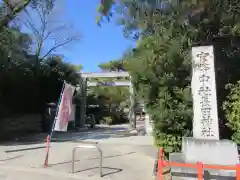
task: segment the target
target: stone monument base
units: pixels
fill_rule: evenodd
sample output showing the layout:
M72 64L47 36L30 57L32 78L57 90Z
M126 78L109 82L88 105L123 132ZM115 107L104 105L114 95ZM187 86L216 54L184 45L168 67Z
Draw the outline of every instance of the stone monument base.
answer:
M182 153L171 153L169 156L169 161L173 162L186 163L190 163L194 164L198 162L202 162L203 164L220 165L234 165L239 164L237 145L233 142L229 140L211 140L191 138L183 138L182 143ZM197 179L197 169L193 168L177 167L171 167L171 176L173 180L177 180L182 179L184 180ZM236 175L236 171L234 170L230 171L224 170L208 169L204 169L204 180L211 179L235 179Z

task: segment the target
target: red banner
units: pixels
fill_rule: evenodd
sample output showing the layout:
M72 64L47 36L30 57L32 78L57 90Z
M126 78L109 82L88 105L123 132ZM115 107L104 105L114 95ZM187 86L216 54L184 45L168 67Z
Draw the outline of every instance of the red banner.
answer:
M72 102L73 94L76 88L66 83L65 84L64 89L60 103L59 107L58 114L56 117L56 121L54 129L54 131L67 131L68 123L69 122L72 109Z

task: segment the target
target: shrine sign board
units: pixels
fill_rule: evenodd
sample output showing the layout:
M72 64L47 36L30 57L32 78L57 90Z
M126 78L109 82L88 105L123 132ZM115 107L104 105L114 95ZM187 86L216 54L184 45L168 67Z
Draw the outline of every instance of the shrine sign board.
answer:
M213 46L202 46L198 47L192 47L192 80L191 84L193 99L193 109L194 113L193 118L193 134L194 138L203 139L212 139L219 140L219 136L218 113L217 107L216 88L215 76L214 55L214 51Z

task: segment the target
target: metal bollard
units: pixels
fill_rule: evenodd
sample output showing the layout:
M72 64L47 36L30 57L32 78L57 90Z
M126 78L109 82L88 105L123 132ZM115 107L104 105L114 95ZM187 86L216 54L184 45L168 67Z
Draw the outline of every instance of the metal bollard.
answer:
M75 157L76 149L81 148L96 149L98 150L100 157L99 167L100 173L100 177L104 176L103 175L102 170L102 162L103 164L102 160L103 162L102 157L102 151L96 142L96 144L87 144L83 143L79 145L74 148L73 147L72 154L72 173L74 173L74 167Z

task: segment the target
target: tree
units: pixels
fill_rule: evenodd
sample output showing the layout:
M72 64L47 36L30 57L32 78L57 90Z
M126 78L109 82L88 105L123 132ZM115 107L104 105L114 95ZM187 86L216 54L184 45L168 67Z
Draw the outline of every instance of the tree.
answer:
M4 4L5 6L8 10L6 14L2 17L0 23L0 27L7 26L8 23L14 19L17 15L19 13L29 5L31 4L31 3L35 5L40 1L34 0L4 0ZM111 16L110 10L115 3L115 1L113 0L101 0L100 3L100 5L97 11L107 17ZM137 2L143 4L155 2L153 3L155 4L160 1L153 1L149 0L145 1L141 0L122 0L122 2L128 2L132 3ZM54 4L55 2L55 0L43 0L49 3ZM101 16L99 16L99 21L101 18Z
M59 94L64 80L74 85L78 84L80 77L79 73L77 72L81 67L81 65L74 65L64 62L62 57L51 56L46 58L44 62L42 62L38 68L38 77L35 73L36 68L35 64L36 56L28 53L32 44L32 40L30 35L23 33L16 27L7 27L0 30L0 50L1 54L0 67L0 102L1 115L0 119L2 120L6 117L30 113L36 113L41 114L45 103L55 101L59 98Z
M127 61L113 60L115 61L109 61L111 62L101 64L99 65L100 69L104 70L105 71L127 71Z
M33 98L36 102L42 99L41 94L41 78L42 64L44 60L56 58L53 54L57 49L65 47L78 40L77 34L70 31L72 28L64 21L59 20L59 18L64 16L57 14L59 9L55 6L54 1L45 0L43 1L33 1L20 13L15 17L14 21L20 23L20 27L23 26L29 31L31 32L31 51L27 52L31 55L31 60L33 64L33 68L32 68L35 78L34 85L33 85L36 89Z
M35 3L39 1L33 0L4 0L5 5L9 8L10 8L10 11L4 16L3 16L1 21L0 22L0 27L6 26L10 21L14 19L16 15L29 5L30 3L37 4ZM152 8L159 8L164 3L166 3L166 1L152 0L120 0L120 4L126 5L128 7L132 5L134 5L134 9L132 9L135 13L144 12L145 12L145 8L150 6ZM97 16L97 23L99 24L103 18L104 17L105 17L109 20L113 13L112 12L112 7L117 4L119 4L114 0L101 0L98 8L99 16ZM201 10L204 4L205 8L209 4L209 0L201 0L203 1L198 1L195 3L197 8L195 8L195 14ZM189 1L180 0L182 1L178 1L177 6L179 4L188 2ZM53 0L45 0L51 3L55 3L55 1ZM189 2L193 4L194 4L195 1ZM172 1L168 1L171 2L172 4ZM176 3L173 4L176 5Z
M228 119L227 126L229 126L233 133L232 134L231 139L238 144L240 143L240 130L239 132L240 126L240 118L239 114L240 100L240 93L239 95L240 89L240 81L239 81L235 84L229 84L225 87L229 90L229 93L226 100L223 104L223 108L225 112L226 118Z
M72 64L63 62L62 57L49 57L39 66L38 76L35 76L35 66L34 62L35 58L33 55L29 55L26 50L26 44L25 40L27 40L26 34L22 34L18 29L8 29L8 31L0 34L0 41L4 41L6 43L1 43L0 50L1 54L0 67L0 108L1 113L0 119L2 120L6 117L30 113L36 113L40 114L43 112L43 108L46 102L56 102L59 96L64 80L74 85L78 84L81 77L80 77L78 72L76 72L76 67ZM35 86L37 81L39 86Z
M90 92L97 97L101 97L104 98L106 103L110 105L112 104L116 104L118 106L122 105L120 104L127 106L125 105L129 103L129 88L127 87L105 86L102 86L98 87L91 87ZM118 61L111 61L108 63L103 63L98 66L104 71L114 71L120 68L115 64L113 65L112 63ZM123 81L127 79L123 78L93 78L95 79L90 79L91 82L106 82Z
M126 6L127 8L131 7L135 7L134 8L130 10L136 15L139 13L144 13L146 9L146 7L153 9L158 9L163 7L170 6L175 6L177 9L180 6L190 5L193 11L184 11L188 13L190 13L192 17L193 16L213 7L209 0L191 1L183 0L179 1L175 1L143 0L123 0L119 1L111 0L101 0L98 9L99 15L97 18L97 23L100 23L103 18L104 17L105 17L109 20L110 16L111 18L113 14L112 7L113 7L120 4ZM12 20L16 17L15 16L30 4L32 3L35 4L40 1L32 0L4 0L5 5L10 9L6 15L2 17L2 19L0 22L0 27L5 26ZM53 0L46 0L46 1L51 3L55 3L55 1Z
M1 15L0 20L0 29L4 27L8 26L9 22L10 22L23 10L29 5L32 3L33 6L38 6L36 5L40 2L37 0L4 0L2 4L1 5L2 8L4 13ZM45 2L49 4L49 8L52 8L53 3L54 5L55 0L42 0Z
M199 45L213 44L216 48L216 66L218 70L217 75L218 103L221 106L226 94L223 87L230 81L235 81L240 79L240 75L237 71L239 64L237 60L239 52L239 44L236 37L240 34L238 26L239 18L238 14L240 5L238 2L229 2L201 1L194 3L190 1L180 1L176 4L172 4L166 0L164 5L158 6L154 5L142 6L135 1L135 3L127 3L121 4L122 1L114 6L120 9L114 13L120 12L120 24L125 26L125 32L134 36L128 36L138 39L137 46L133 51L132 56L122 60L128 61L129 66L129 70L133 78L138 95L144 101L148 111L154 121L154 128L156 144L160 146L165 147L167 152L177 151L180 150L182 136L190 136L192 129L192 102L190 85L191 59L190 51L192 46ZM219 106L221 122L225 123L226 121L223 116L222 111ZM223 138L223 131L221 127L221 135ZM119 18L117 13L115 17Z
M68 23L59 17L63 17L62 12L60 12L56 4L56 6L49 8L49 2L42 1L37 3L32 6L24 9L23 13L19 15L17 21L20 21L20 24L23 25L32 32L33 37L32 38L35 45L33 49L34 53L39 61L40 62L50 55L55 51L60 48L64 47L73 43L79 39L79 35L75 32L73 32L73 27ZM47 43L52 45L47 49L45 45ZM34 19L31 17L34 16Z
M78 84L81 77L77 71L81 70L82 65L74 65L63 61L62 56L54 56L50 53L51 56L46 55L43 61L36 66L36 55L31 52L34 40L30 34L24 33L21 32L19 27L11 23L6 23L5 26L0 28L0 51L1 55L0 64L0 119L1 127L5 128L0 130L2 133L0 138L5 138L10 136L6 135L7 131L11 131L11 135L19 132L12 132L12 125L5 126L9 119L11 119L11 123L15 124L17 118L25 115L34 114L42 115L46 103L51 102L57 102L64 80L73 85ZM41 7L40 1L31 1L31 7L37 9ZM3 6L0 6L1 16L0 23L2 23L5 17L2 13L5 10ZM10 10L6 13L11 16L7 18L6 22L15 18L16 14L14 16ZM20 126L19 131L23 130L24 133L29 133L22 129L23 125ZM51 9L53 8L47 5L47 9ZM37 59L42 60L40 55Z
M100 14L99 23L105 16L108 20L115 13L121 24L125 26L125 32L138 40L137 46L129 56L124 58L116 63L115 61L107 65L102 65L101 68L109 68L113 70L120 70L121 61L127 62L129 70L133 78L138 95L144 100L148 111L154 121L154 128L156 144L165 147L168 152L176 151L180 149L181 141L181 137L191 135L192 127L192 104L190 84L191 58L190 51L192 46L213 44L216 48L216 59L218 99L218 105L221 106L227 93L223 88L229 81L233 83L240 79L238 58L239 60L240 46L238 37L240 32L239 23L240 2L236 1L211 1L207 0L195 1L189 1L185 0L177 1L165 1L137 0L127 1L121 0L116 3L112 0L102 0L99 10ZM219 107L220 118L221 122L226 123L226 119L224 119L222 110ZM221 137L223 131L220 129Z
M99 110L98 113L103 117L107 117L106 121L110 123L121 123L124 121L121 117L124 108L128 106L129 106L129 87L125 87L105 86L98 86L96 87L91 87L90 86L88 96L89 96L88 100L92 102L93 99L98 99L101 105ZM111 61L107 63L103 63L99 65L102 71L117 71L115 70L123 71L123 67L122 65L120 69L117 61ZM92 82L113 82L117 80L118 81L123 81L126 79L122 78L94 78L89 80ZM106 104L103 107L102 104ZM117 107L119 111L116 111Z

